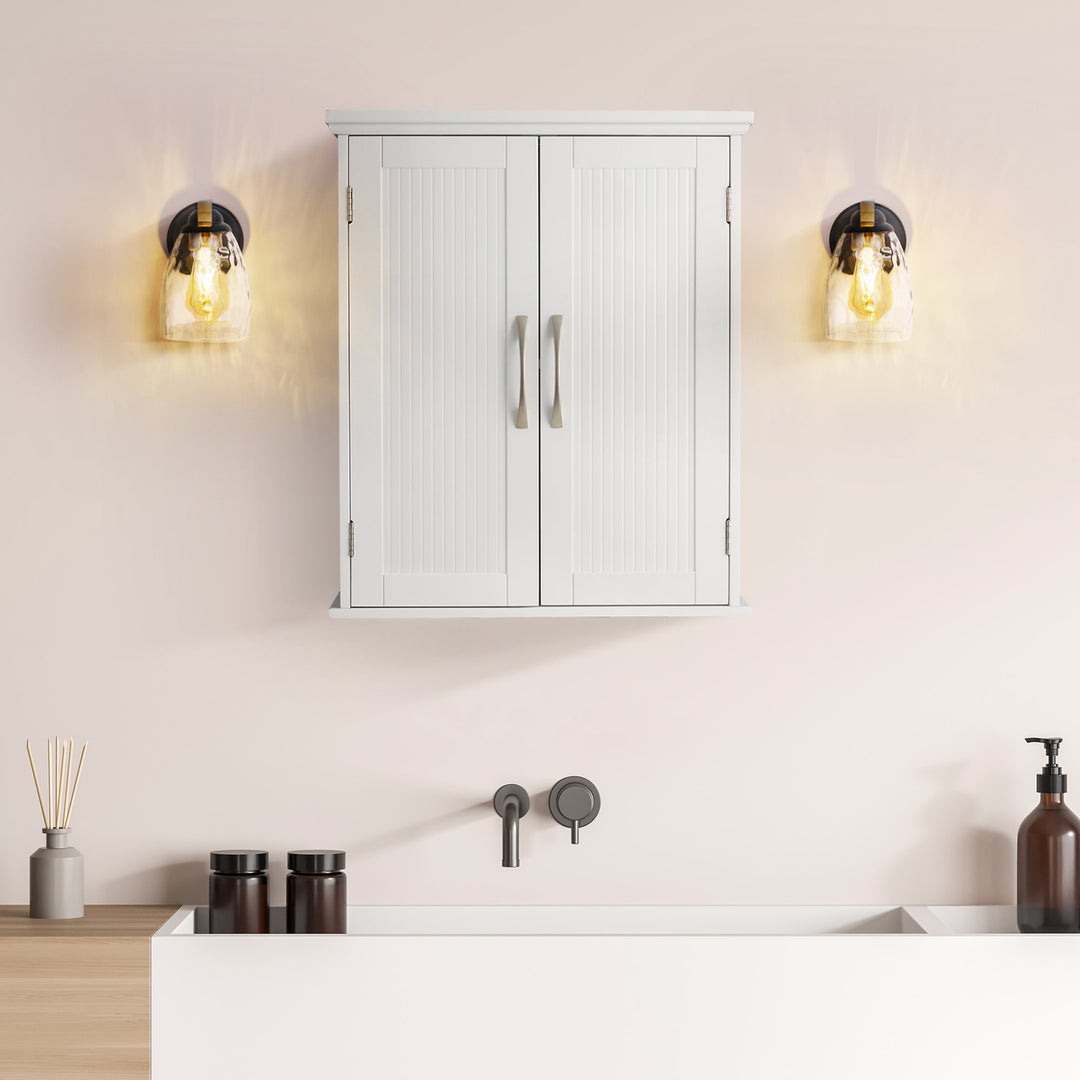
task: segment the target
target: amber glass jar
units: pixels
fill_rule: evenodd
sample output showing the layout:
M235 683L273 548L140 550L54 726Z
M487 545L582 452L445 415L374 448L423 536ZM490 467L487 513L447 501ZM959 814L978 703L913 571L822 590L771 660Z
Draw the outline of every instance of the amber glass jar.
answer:
M211 852L210 861L212 872L209 879L209 924L211 933L239 934L244 933L269 933L268 885L267 876L268 852L259 850L223 850Z
M287 857L288 875L286 879L286 933L329 934L346 934L346 899L345 852L338 850L299 850L289 852Z

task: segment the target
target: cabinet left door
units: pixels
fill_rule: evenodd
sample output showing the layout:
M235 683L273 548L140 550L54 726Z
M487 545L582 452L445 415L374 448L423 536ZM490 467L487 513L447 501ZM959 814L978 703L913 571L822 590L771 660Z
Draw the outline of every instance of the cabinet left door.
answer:
M538 140L534 137L407 136L399 137L349 136L348 181L353 193L353 222L348 226L349 364L348 497L354 544L348 572L349 607L480 607L535 606L539 600L538 233Z

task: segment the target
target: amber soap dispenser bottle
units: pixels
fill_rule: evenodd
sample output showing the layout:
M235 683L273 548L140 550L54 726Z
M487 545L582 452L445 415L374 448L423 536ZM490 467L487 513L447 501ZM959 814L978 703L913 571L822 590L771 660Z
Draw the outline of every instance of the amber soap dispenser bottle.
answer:
M1080 933L1080 820L1064 803L1068 779L1056 762L1062 738L1026 738L1029 743L1038 742L1044 744L1047 760L1037 780L1040 803L1020 824L1017 845L1017 916L1019 931L1026 933Z

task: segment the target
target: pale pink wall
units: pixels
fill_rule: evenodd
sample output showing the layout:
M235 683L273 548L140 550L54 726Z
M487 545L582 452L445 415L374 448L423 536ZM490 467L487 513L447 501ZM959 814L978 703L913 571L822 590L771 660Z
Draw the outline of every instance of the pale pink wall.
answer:
M1013 830L1030 803L1038 754L1020 741L1025 734L1064 734L1064 760L1080 772L1076 682L1080 358L1074 333L1080 268L1074 240L1076 19L1063 5L912 2L890 9L837 2L497 3L220 3L203 8L112 2L20 5L6 15L0 184L5 225L0 290L4 345L0 419L2 730L0 769L0 902L22 902L39 822L21 741L59 732L92 742L75 822L92 901L198 900L207 850L232 845L348 847L353 899L380 902L946 902L1011 900ZM324 108L746 108L758 115L744 150L744 593L755 609L751 620L331 623L324 612L336 589L335 145L322 120ZM205 190L233 192L251 220L252 338L219 351L157 341L158 219ZM917 327L911 345L873 350L821 342L822 220L863 193L893 192L910 216ZM596 779L605 808L576 851L544 812L542 792L567 772ZM491 792L513 780L538 796L522 832L523 868L503 872Z

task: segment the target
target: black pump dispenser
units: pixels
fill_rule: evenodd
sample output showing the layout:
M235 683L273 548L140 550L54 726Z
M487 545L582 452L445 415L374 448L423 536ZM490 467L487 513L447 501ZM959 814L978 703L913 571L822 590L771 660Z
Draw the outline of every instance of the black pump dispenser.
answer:
M1029 737L1024 740L1029 743L1043 743L1048 760L1037 779L1037 791L1041 793L1062 794L1067 791L1067 775L1063 773L1057 762L1057 757L1062 739L1058 737L1049 738Z

